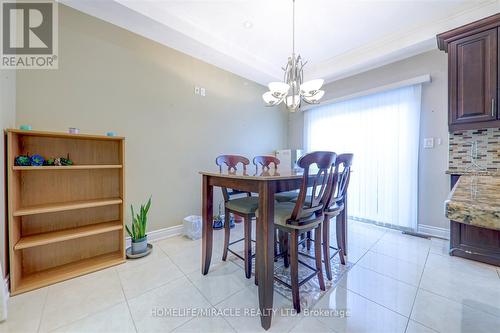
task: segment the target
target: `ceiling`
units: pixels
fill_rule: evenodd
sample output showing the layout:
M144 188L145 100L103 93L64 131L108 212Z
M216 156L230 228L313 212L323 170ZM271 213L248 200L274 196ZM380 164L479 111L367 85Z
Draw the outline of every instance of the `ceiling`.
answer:
M292 0L201 0L195 1L147 0L58 0L61 2L217 66L262 84L282 78L282 68L292 51ZM305 79L324 78L329 81L354 74L436 48L435 35L500 11L500 0L422 0L418 1L332 0L296 0L296 50L308 63L305 69Z

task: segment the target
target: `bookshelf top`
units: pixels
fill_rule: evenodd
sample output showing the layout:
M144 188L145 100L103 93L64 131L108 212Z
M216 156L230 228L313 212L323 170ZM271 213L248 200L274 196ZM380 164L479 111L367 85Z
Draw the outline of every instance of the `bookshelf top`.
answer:
M77 139L88 140L109 140L120 141L126 138L119 136L111 136L88 134L73 134L61 132L40 131L32 130L8 129L4 131L7 133L12 133L21 135L26 136L53 137L58 138Z

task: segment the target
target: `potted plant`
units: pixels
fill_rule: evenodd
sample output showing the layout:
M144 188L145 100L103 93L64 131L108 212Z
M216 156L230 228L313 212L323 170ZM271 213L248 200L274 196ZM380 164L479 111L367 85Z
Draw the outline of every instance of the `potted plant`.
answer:
M219 230L217 229L222 229L224 225L223 217L221 211L221 203L219 203L218 214L213 216L213 229Z
M222 229L224 226L224 217L226 217L222 214L222 210L221 207L222 203L220 203L219 206L218 210L218 214L213 216L213 229L218 230L218 229ZM230 218L230 228L234 228L235 226L233 215L231 213Z
M126 230L130 237L132 241L132 248L131 250L132 254L140 254L146 252L148 248L147 245L147 237L146 233L147 219L147 215L151 205L151 198L149 198L148 202L140 207L140 211L136 214L132 205L131 206L131 211L133 220L130 228L126 224Z

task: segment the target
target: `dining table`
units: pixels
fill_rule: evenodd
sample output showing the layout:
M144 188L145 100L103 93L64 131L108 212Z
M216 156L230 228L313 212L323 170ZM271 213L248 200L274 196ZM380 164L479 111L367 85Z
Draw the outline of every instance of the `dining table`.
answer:
M214 187L224 187L246 192L257 193L259 198L258 208L259 212L259 218L256 224L256 271L258 283L259 313L262 327L266 330L270 328L273 314L274 272L274 248L275 236L274 217L275 193L285 192L300 189L303 179L303 169L298 170L278 168L261 171L233 170L200 171L202 178L202 256L201 271L203 275L208 274L211 262L213 241L213 195Z

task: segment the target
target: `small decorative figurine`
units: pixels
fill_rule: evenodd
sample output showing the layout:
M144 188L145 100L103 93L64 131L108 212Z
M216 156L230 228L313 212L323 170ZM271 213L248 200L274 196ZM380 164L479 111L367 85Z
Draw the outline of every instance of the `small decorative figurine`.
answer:
M70 159L69 154L70 153L68 153L66 158L62 157L61 156L60 161L61 165L65 166L69 166L73 165L73 161Z
M30 125L21 125L20 128L22 130L32 130L32 126Z
M72 127L68 129L68 132L71 134L79 134L80 130L78 128L74 128Z
M54 159L54 165L57 166L69 166L73 165L73 161L70 158L68 153L66 158L64 157L62 157Z
M35 154L30 157L30 162L31 166L41 166L43 165L45 160L41 155Z
M15 165L18 166L30 166L31 164L31 163L29 155L20 155L15 158Z
M45 160L43 165L46 166L54 166L54 159L52 158L48 158L50 159Z

